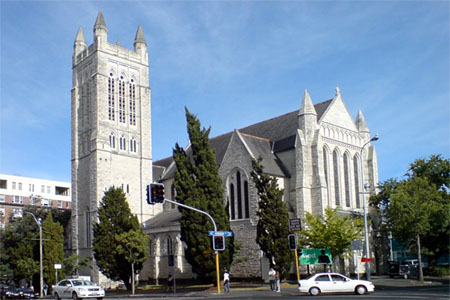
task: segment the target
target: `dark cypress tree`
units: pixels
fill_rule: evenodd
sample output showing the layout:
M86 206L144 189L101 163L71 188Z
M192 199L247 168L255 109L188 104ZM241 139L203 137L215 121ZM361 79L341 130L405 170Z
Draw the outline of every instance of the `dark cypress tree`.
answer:
M293 260L293 256L288 244L289 226L289 218L286 206L282 200L283 190L278 188L278 184L275 178L263 173L263 166L261 165L262 157L257 160L253 159L252 162L253 170L251 174L257 190L259 198L259 210L257 213L259 220L257 226L257 234L256 241L269 261L280 273L281 278L285 278Z
M132 275L131 266L127 260L126 256L118 250L118 242L120 234L141 230L137 217L132 214L123 191L119 188L111 187L105 194L100 204L98 211L99 222L93 225L94 238L93 245L94 255L97 265L102 273L112 280L122 280L129 291L131 289L130 279ZM135 270L142 270L142 262L135 265Z
M229 217L223 202L223 191L214 152L209 143L209 135L210 129L201 128L199 120L186 109L187 128L190 141L190 146L187 153L183 148L176 144L173 154L177 167L174 184L177 192L176 198L179 202L207 212L214 218L218 230L230 231ZM207 231L214 229L211 221L206 215L190 210L179 207L182 217L180 221L181 229L181 240L186 243L185 257L191 266L193 271L198 275L199 279L210 280L215 278L216 272L214 256L205 253L212 249L212 241ZM226 268L230 266L234 250L233 238L226 238L226 250L220 253L220 265Z

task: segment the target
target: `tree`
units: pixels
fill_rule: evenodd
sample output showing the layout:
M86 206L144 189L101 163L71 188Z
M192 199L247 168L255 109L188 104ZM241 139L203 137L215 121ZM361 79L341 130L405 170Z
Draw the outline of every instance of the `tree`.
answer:
M62 225L58 222L53 222L53 217L50 211L42 223L43 231L43 251L44 276L48 285L50 286L56 283L56 274L54 266L56 264L62 264L64 259L63 242L64 242L63 229ZM64 278L65 276L63 269L59 271L60 278Z
M36 261L31 257L24 257L16 261L16 274L21 277L26 279L27 281L31 283L32 281L33 275L39 273L39 263Z
M119 254L123 255L127 262L131 265L132 275L132 294L135 295L135 265L139 264L143 264L147 258L147 255L149 238L141 229L139 230L131 230L127 232L124 232L116 236L117 250Z
M223 192L221 179L218 174L218 169L214 152L209 143L209 135L210 129L201 129L200 121L186 109L187 128L190 141L189 153L176 144L173 154L177 169L175 176L174 185L176 189L176 200L182 203L209 213L214 219L219 230L230 230L229 218L223 202ZM186 243L185 256L193 271L201 279L210 280L215 277L216 273L215 263L211 256L206 255L205 251L212 249L212 241L207 232L214 229L212 224L208 217L197 212L179 207L182 216L180 221L181 231L181 240ZM227 238L225 250L220 252L220 263L228 269L233 259L234 248L233 238Z
M292 253L289 247L288 241L289 229L289 218L286 206L282 200L284 189L279 189L277 179L264 173L263 168L261 164L262 158L252 160L253 171L251 173L259 198L259 209L257 213L259 218L257 226L257 234L256 241L260 247L264 254L271 264L276 266L282 279L286 277L287 273L292 262Z
M91 261L92 259L88 257L80 258L79 256L75 255L71 255L71 256L64 258L63 269L64 274L69 275L79 275L79 271L87 267Z
M370 197L370 204L375 207L385 224L378 229L382 232L392 231L394 237L397 241L408 243L414 241L418 252L429 254L430 262L435 262L440 255L447 255L449 251L450 221L450 198L449 194L450 184L450 159L444 159L441 155L432 155L427 159L419 159L411 164L404 178L398 179L388 179L379 186L379 194Z
M300 235L301 243L312 248L329 248L333 257L339 257L342 271L345 268L343 259L351 253L351 241L353 240L362 238L363 226L363 219L359 217L351 217L347 215L340 215L338 212L338 208L332 209L328 207L325 210L325 214L322 216L314 216L307 211L305 221L305 225Z
M122 280L129 291L131 289L130 279L132 275L131 267L126 256L119 250L121 245L117 243L119 236L124 233L141 230L136 216L132 214L123 191L119 188L111 187L105 194L100 203L98 211L98 223L94 224L93 228L94 236L93 245L94 255L97 265L102 273L109 278L113 280ZM142 262L138 262L135 266L136 271L142 269Z

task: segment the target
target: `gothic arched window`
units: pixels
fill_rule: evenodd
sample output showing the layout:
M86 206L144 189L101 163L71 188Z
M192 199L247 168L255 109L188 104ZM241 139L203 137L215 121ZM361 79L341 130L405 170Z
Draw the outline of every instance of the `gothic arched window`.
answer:
M250 218L250 206L249 199L248 182L246 176L242 176L240 171L236 171L232 177L231 175L231 181L229 185L230 201L230 216L231 220L238 219Z
M324 147L323 150L323 154L324 172L325 179L327 194L327 200L329 200L329 190L328 173L328 152L326 147Z
M125 104L126 106L125 99L125 93L126 95L125 86L125 81L123 76L120 76L119 83L118 93L119 107L119 122L121 123L125 123Z
M356 207L359 208L361 207L360 201L360 197L359 180L359 172L358 157L355 155L353 159L354 165L354 171L355 187L355 191Z
M112 121L116 120L115 119L115 82L113 77L113 73L108 74L110 75L108 79L108 119Z
M137 152L136 147L136 140L134 137L130 139L130 152Z
M115 149L115 137L114 133L111 133L109 136L109 143L111 148L114 149Z
M345 187L344 185L345 191L345 198L346 206L349 207L351 206L350 193L350 183L349 164L348 157L347 153L345 154L344 155L343 161L344 165L344 179Z
M136 95L134 79L131 79L129 86L129 121L130 125L136 125Z
M119 149L122 150L126 150L126 138L124 136L120 136L119 141Z
M333 155L333 162L334 180L335 200L335 205L338 206L340 205L340 193L339 180L338 155L337 150L334 150Z

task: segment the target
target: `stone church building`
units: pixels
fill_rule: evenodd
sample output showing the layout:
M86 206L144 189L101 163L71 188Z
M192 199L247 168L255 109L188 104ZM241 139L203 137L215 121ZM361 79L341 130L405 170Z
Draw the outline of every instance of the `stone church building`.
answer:
M358 112L355 122L350 115L341 96L339 88L336 88L336 95L331 99L314 105L308 92L306 90L298 110L209 139L215 153L224 192L223 201L229 209L231 227L237 241L243 244L238 255L246 260L232 267L231 273L236 277L265 277L269 264L256 243L256 235L258 196L250 174L252 170L252 158L263 157L264 172L277 178L280 187L284 189L284 200L287 205L290 217L303 219L306 211L316 215L323 215L326 207L339 208L339 213L363 215L361 163L364 171L364 182L374 187L378 181L377 162L375 148L368 143L361 155L362 148L370 139L370 132L362 112ZM180 241L179 212L172 204L165 204L164 211L145 223L145 230L151 237L151 257L144 270L152 278L166 278L167 272L178 273L178 277L192 277L189 266L183 261L183 246ZM172 157L153 162L153 180L164 183L166 188L166 198L175 199L174 195L173 180L176 167ZM168 268L168 261L173 254L174 267Z
M72 227L71 246L76 255L92 257L92 226L97 220L97 210L105 191L112 186L121 187L125 193L132 212L137 215L146 233L150 235L150 257L140 275L141 280L166 278L169 272L180 278L191 278L195 276L183 256L184 245L180 242L179 213L176 207L169 203L149 206L146 202L146 186L153 181L165 183L166 199L176 199L173 184L175 165L172 157L152 162L151 107L151 91L149 81L148 49L142 28L138 27L134 40L134 49L130 50L108 42L108 30L101 10L94 25L94 42L88 47L81 27L76 35L73 56L72 111ZM280 186L285 191L284 198L291 218L303 218L306 211L320 216L327 207L338 207L342 214L362 214L362 185L368 182L373 188L378 181L377 161L374 147L368 144L362 152L362 148L370 139L370 132L361 110L355 120L351 117L337 87L335 96L331 99L314 105L308 92L304 93L299 109L210 139L210 145L214 148L224 191L223 200L229 210L230 222L236 240L243 244L239 256L248 258L231 269L233 277L263 277L268 264L255 241L256 234L258 199L250 174L252 158L262 157L265 172L277 178ZM90 273L94 281L101 282L106 279L96 270ZM364 183L362 179L361 169L364 173Z

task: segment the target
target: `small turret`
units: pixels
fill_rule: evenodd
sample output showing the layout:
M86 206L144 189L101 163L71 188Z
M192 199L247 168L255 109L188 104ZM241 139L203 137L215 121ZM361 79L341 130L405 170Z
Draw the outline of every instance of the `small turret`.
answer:
M94 27L94 42L97 46L102 44L103 43L107 42L107 32L108 32L106 24L101 10L100 10L97 17Z
M307 140L311 140L314 134L317 124L317 113L315 109L310 96L306 89L303 98L301 107L298 114L298 128L303 131Z
M147 63L148 61L147 45L146 41L141 25L139 25L135 36L134 43L134 51L140 54L142 61L142 62Z
M80 53L86 49L87 47L84 36L83 31L81 27L79 27L74 43L74 57L75 57Z
M364 116L361 110L359 110L357 116L355 124L359 132L363 139L363 140L367 140L370 139L370 131L367 124Z

